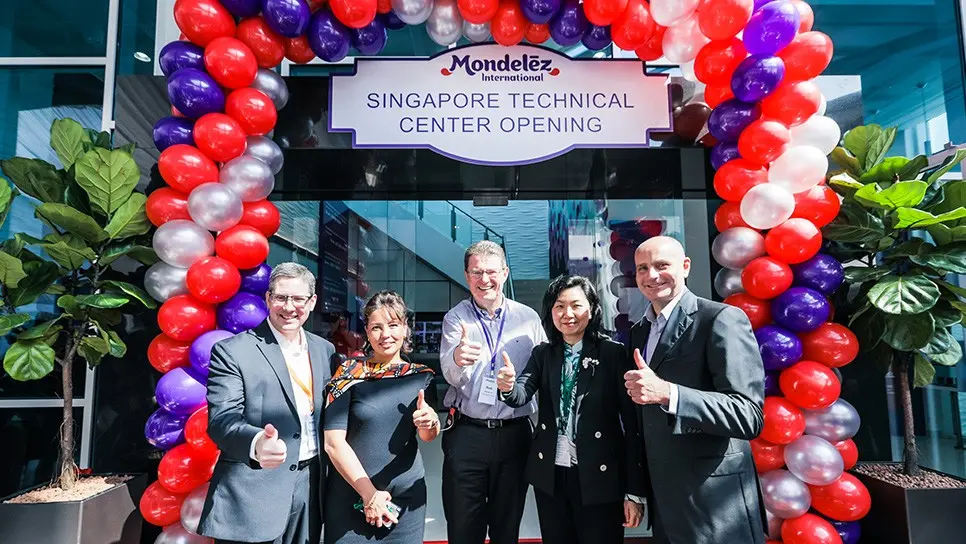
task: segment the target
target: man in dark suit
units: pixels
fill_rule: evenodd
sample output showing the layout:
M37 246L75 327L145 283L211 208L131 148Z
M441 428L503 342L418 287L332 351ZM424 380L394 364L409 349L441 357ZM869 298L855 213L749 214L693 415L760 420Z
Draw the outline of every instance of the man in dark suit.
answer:
M208 382L209 434L221 451L211 482L199 526L200 534L213 538L219 543L318 544L321 534L321 503L327 461L319 439L323 411L324 387L331 376L332 343L301 328L316 305L315 278L308 269L295 263L281 263L272 270L266 301L269 307L269 319L257 327L216 344L212 352Z
M625 373L627 392L640 407L640 420L646 465L652 486L649 508L656 541L663 544L763 543L765 520L757 475L748 441L758 435L763 425L764 369L748 317L739 309L695 296L684 285L691 266L680 242L670 237L655 237L641 244L635 253L637 287L651 303L643 319L631 328L630 343L637 369Z

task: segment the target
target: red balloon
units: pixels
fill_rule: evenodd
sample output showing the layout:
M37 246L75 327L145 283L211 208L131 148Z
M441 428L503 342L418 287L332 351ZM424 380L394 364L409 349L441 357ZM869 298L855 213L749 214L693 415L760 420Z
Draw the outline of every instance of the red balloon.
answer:
M699 51L694 61L694 72L698 80L708 85L728 86L735 70L741 62L747 56L747 52L742 41L737 38L733 37L728 39L709 42Z
M734 37L738 32L742 30L750 20L754 7L754 0L705 0L698 10L698 22L701 32L711 40L722 40Z
M742 270L741 277L743 287L748 294L757 298L767 300L772 299L791 287L793 280L793 273L788 265L774 258L766 256L754 259Z
M496 14L500 4L499 0L457 0L457 5L458 9L465 20L473 24L480 24L490 22Z
M789 129L780 122L768 119L760 119L753 122L743 130L738 140L738 149L741 157L755 163L765 166L777 159L788 147L791 141L791 135Z
M191 342L181 342L173 339L164 334L158 334L151 342L148 347L147 354L149 362L153 368L163 373L178 367L185 367L190 365L189 354Z
M657 26L650 13L649 6L645 0L628 0L626 9L614 20L611 26L611 34L613 43L624 50L634 50L645 45L654 33Z
M218 454L218 448L207 433L208 421L208 407L205 405L190 416L184 426L184 433L186 442L194 449L204 456L213 456Z
M329 4L330 8L337 19L348 27L358 29L364 27L373 21L377 12L377 0L329 0Z
M856 445L852 439L847 439L833 445L838 450L842 457L844 462L844 470L850 470L857 464L859 453Z
M219 257L207 257L192 264L187 271L186 282L189 292L202 302L213 304L224 302L236 294L241 286L241 276L238 268L228 261Z
M205 47L204 60L206 70L218 84L225 88L234 89L249 86L254 82L258 68L256 57L250 48L238 39L228 36L223 36L213 40Z
M159 464L158 471L158 481L164 488L173 493L188 493L199 486L210 480L218 456L209 452L195 450L188 444L180 444L165 453Z
M818 112L821 104L822 96L821 91L813 81L801 81L783 84L770 95L763 100L761 104L762 116L780 121L788 126L794 126L802 123Z
M760 438L756 438L750 441L751 449L756 468L759 473L763 473L781 468L785 465L783 454L785 446L780 444L774 444L766 441Z
M243 154L247 146L247 137L240 124L231 117L222 113L210 113L203 116L196 121L193 131L193 137L196 145L207 156L215 162L226 162Z
M765 248L769 255L783 262L790 264L797 264L808 260L818 253L821 248L823 238L820 230L809 220L800 218L790 218L780 225L770 230L765 237Z
M239 23L235 34L238 39L250 48L255 56L259 67L266 68L272 68L281 63L285 55L285 39L273 31L261 16L257 16L243 20Z
M276 233L280 227L281 221L280 214L276 206L267 200L261 200L259 201L243 203L244 211L240 224L252 226L259 230L266 238L270 237Z
M162 187L153 191L147 198L145 205L145 211L148 218L155 227L160 226L168 221L177 219L192 220L188 211L187 196L183 193L179 192L169 187Z
M655 30L649 39L641 46L634 50L639 59L643 61L651 61L659 59L663 56L663 38L668 28L659 25L655 25ZM585 13L587 4L585 2Z
M803 359L812 360L833 368L845 366L855 359L859 351L859 345L856 335L846 327L836 323L826 322L814 330L806 333L798 334L803 346Z
M164 302L158 312L158 322L163 333L175 340L182 342L191 342L204 333L215 329L217 325L215 306L198 301L190 295L177 295Z
M234 264L237 268L242 270L254 268L264 262L269 252L269 244L267 238L256 228L246 225L237 225L219 233L215 241L216 254Z
M196 186L209 182L216 182L220 179L217 165L197 148L186 144L176 144L162 151L158 160L159 173L166 183L175 190L184 194L189 194Z
M728 201L739 202L746 193L754 186L767 182L767 170L762 166L745 159L739 158L727 162L716 171L713 182L714 190L721 199Z
M822 183L806 191L794 195L796 204L792 217L806 219L812 222L816 227L821 228L833 221L840 211L841 204L839 196L833 189Z
M148 486L143 493L139 502L139 510L145 520L155 526L166 526L178 522L180 518L180 511L183 503L188 493L180 494L172 493L163 487L160 482L155 481Z
M800 23L798 31L801 34L812 30L814 23L814 13L809 4L801 0L791 0L791 3L795 6L799 13L800 17Z
M516 0L501 0L495 15L491 21L491 34L495 41L500 44L506 46L512 46L518 44L524 38L529 22L524 15L521 8Z
M629 4L628 0L585 0L583 4L583 8L585 15L590 22L598 26L607 26L613 24L626 10Z
M729 83L728 85L719 86L715 85L708 85L705 89L705 102L713 109L725 101L735 97L734 96Z
M232 92L227 96L225 111L228 115L236 120L248 135L263 135L273 130L277 120L277 110L271 99L261 91L251 88L242 88Z
M377 13L385 14L392 10L391 0L377 0ZM326 0L322 0L323 2Z
M764 440L773 444L787 445L802 436L805 430L805 420L802 411L795 405L785 398L772 396L765 398L763 411L764 415L764 424L759 437Z
M770 307L770 303L764 300L758 299L746 293L736 293L724 299L724 303L734 306L744 311L750 322L754 330L770 323L771 323Z
M831 484L824 486L808 486L812 499L812 507L823 515L837 521L856 521L866 516L871 508L871 499L867 488L855 476L845 471L840 478Z
M232 36L236 30L234 18L228 10L217 0L176 0L174 7L174 18L177 25L188 39L192 42L203 47L207 46L210 42L219 37Z
M315 59L315 54L311 49L307 37L303 35L296 38L287 38L285 48L285 56L294 63L303 64L310 62Z
M785 65L784 82L809 80L818 76L828 67L833 55L833 47L832 40L825 34L814 30L797 35L777 56L783 60Z
M531 43L538 44L544 43L546 41L550 38L549 24L539 24L531 23L528 27L525 36L526 40Z
M719 232L723 232L728 229L736 226L749 227L740 214L740 202L732 201L726 201L717 209L714 217L714 221L716 228Z
M802 360L782 371L779 377L779 387L787 399L803 409L812 410L828 407L839 398L841 391L841 384L836 376L829 367L813 361Z
M781 528L781 536L783 544L842 544L841 537L835 528L826 520L816 515L807 513L802 516L785 520Z

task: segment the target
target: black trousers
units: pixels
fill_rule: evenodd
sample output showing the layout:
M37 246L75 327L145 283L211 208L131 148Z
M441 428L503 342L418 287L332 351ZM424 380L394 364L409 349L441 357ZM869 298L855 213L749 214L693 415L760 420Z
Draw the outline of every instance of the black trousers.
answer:
M555 470L554 485L555 489L552 495L538 489L534 488L542 539L544 544L622 544L624 535L624 527L623 501L591 505L583 505L578 471L576 467L569 468L557 466Z
M531 438L531 425L528 418L500 428L489 429L460 420L449 430L444 433L442 445L444 453L442 481L443 504L449 544L484 544L489 529L490 544L517 544L528 486L524 475Z

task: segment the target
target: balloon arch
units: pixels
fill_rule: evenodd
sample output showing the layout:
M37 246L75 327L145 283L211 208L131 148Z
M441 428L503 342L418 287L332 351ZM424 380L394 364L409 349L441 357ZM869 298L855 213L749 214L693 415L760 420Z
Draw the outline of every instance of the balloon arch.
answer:
M858 455L852 439L860 423L854 408L839 397L841 379L836 370L857 357L857 339L846 327L830 322L833 310L827 297L843 284L843 265L822 252L821 228L838 215L839 199L825 183L827 156L840 140L840 128L824 114L825 100L815 81L832 59L832 43L827 35L812 30L814 14L802 0L367 0L175 0L174 17L183 37L163 47L160 58L173 113L157 122L154 132L160 174L168 186L149 195L146 213L157 228L153 243L161 261L146 274L146 288L163 304L157 316L162 333L148 347L151 365L163 374L155 390L159 408L145 424L147 441L164 451L156 481L146 491L139 506L146 521L165 528L157 542L209 542L195 533L218 450L206 433L205 381L212 344L255 326L266 318L268 238L280 227L279 211L267 200L282 165L282 152L270 136L289 95L284 82L273 70L285 57L296 63L342 60L353 47L363 55L376 55L385 46L389 30L423 23L432 40L446 47L464 36L475 43L493 39L504 46L548 41L599 50L613 44L648 61L666 57L704 91L691 100L710 107L707 125L716 192L725 202L715 214L714 258L724 267L715 278L715 289L727 302L744 310L752 322L767 372L763 433L751 443L761 479L771 543L856 543L858 523L870 507L868 491L848 472Z

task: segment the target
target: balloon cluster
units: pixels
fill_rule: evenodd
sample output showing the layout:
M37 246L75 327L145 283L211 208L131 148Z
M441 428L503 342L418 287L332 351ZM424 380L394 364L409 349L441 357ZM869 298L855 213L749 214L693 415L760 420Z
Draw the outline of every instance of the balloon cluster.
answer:
M607 250L610 256L614 260L609 289L611 295L617 299L617 311L615 319L615 340L624 343L629 342L629 332L632 324L629 316L630 310L629 297L623 295L627 290L636 291L636 268L634 257L636 248L647 239L663 234L666 228L664 220L653 220L639 219L631 221L612 222L609 226L611 230Z

